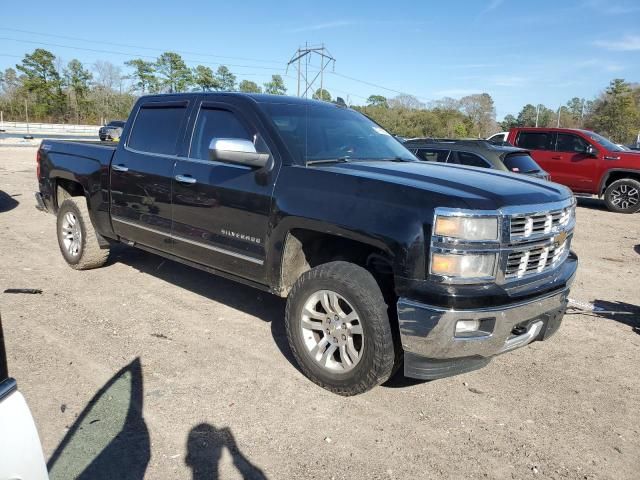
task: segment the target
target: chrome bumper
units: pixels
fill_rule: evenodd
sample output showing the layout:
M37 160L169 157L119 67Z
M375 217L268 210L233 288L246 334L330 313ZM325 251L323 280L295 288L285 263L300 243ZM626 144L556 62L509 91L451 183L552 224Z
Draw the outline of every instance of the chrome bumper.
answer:
M405 353L438 361L473 357L479 360L488 358L523 346L537 339L545 339L552 335L558 328L567 304L569 287L544 297L506 306L473 310L450 310L419 303L400 297L397 307L401 340ZM482 326L480 331L471 336L456 336L456 323L461 320L479 320Z

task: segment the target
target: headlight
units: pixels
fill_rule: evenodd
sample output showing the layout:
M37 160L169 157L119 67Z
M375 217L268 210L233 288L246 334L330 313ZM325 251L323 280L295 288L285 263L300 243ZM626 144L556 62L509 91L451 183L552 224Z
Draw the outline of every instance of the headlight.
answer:
M434 234L438 236L449 237L469 241L493 241L498 240L498 217L475 217L453 216L445 216L437 215L435 223Z
M462 254L434 253L431 256L431 274L464 279L493 277L495 274L496 254L492 253L488 254L478 254L470 253Z

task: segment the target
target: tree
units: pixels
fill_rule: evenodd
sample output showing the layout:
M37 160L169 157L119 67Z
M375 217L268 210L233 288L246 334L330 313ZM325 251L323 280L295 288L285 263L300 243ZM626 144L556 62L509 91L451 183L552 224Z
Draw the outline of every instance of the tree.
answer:
M160 81L161 86L169 93L182 92L186 91L188 87L192 82L191 72L180 55L174 52L165 52L157 58L156 66Z
M10 96L13 95L18 88L20 84L16 71L12 68L7 68L4 72L2 76L2 82L0 82L0 87L2 88L3 92Z
M517 122L518 126L525 127L531 127L536 126L536 121L537 111L535 106L531 104L526 104L519 113L517 117Z
M66 84L74 93L77 99L83 99L87 94L90 88L90 82L93 77L90 71L86 70L81 62L77 59L73 59L68 64L64 72Z
M278 95L285 95L287 91L282 76L278 75L272 75L271 81L264 84L264 89L265 93L269 94Z
M388 101L389 107L392 108L417 109L423 109L426 105L414 96L406 94L400 94L393 98Z
M388 108L389 106L387 100L387 98L381 95L370 95L367 99L367 106Z
M332 99L330 92L325 89L321 89L319 88L313 93L312 97L313 99L325 101L330 102Z
M240 82L239 87L239 91L247 93L262 93L262 88L256 83L252 81L244 80Z
M193 71L192 75L194 84L201 88L202 91L207 91L220 89L218 87L218 82L214 75L212 69L206 66L198 65Z
M56 114L60 114L64 111L65 97L62 89L63 83L60 75L55 66L55 62L56 58L54 54L44 49L37 49L31 54L26 54L21 64L16 65L16 68L24 74L23 85L26 90L34 95L36 102L34 110L36 115L41 114L47 115Z
M236 90L236 77L226 66L222 65L217 68L215 75L215 78L217 82L217 89L223 91L232 91Z
M154 63L143 60L139 58L125 62L125 65L133 69L135 71L131 76L135 81L134 85L138 88L141 93L144 94L148 91L153 92L157 90L158 80L155 74L156 67Z
M491 96L485 93L466 96L460 99L460 108L467 116L471 121L474 128L471 133L480 137L485 138L496 130L496 114L493 100Z
M96 74L96 84L104 89L111 90L116 88L120 89L122 80L122 74L121 67L117 66L110 62L99 60L93 64L93 68Z
M628 143L634 140L638 132L638 125L640 117L638 107L635 103L633 93L629 84L622 79L613 79L606 91L596 103L593 109L593 115L590 121L590 126L601 133L609 137L614 141L620 143Z
M511 128L519 126L517 118L510 114L509 114L505 116L503 120L500 124L500 128L504 131L509 131Z

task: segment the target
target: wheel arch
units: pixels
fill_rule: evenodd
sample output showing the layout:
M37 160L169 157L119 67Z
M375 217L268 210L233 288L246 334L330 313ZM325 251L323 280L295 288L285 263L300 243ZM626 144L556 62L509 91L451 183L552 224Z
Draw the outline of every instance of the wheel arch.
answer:
M603 176L600 182L598 193L599 196L602 196L610 184L618 180L625 178L630 178L635 180L640 181L640 170L624 169L620 168L620 169L615 168L607 171Z

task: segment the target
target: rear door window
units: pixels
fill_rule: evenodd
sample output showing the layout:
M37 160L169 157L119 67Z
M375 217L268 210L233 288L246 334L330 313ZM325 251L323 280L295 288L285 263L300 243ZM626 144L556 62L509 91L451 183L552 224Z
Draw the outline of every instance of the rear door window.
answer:
M541 169L537 163L531 158L531 156L525 153L516 153L514 154L509 154L504 158L503 162L509 171L519 173L533 173L541 171Z
M553 144L552 139L554 135L550 132L531 132L523 131L518 134L516 142L516 146L526 149L533 150L553 150Z
M446 162L449 156L450 152L449 150L429 149L425 149L421 148L416 150L415 156L421 160L426 161Z
M469 166L485 168L491 168L490 164L480 156L470 152L457 151L452 153L449 157L448 163L451 163Z
M583 139L577 135L573 134L561 133L557 133L556 148L557 151L577 153L585 153L587 148L589 144Z
M141 107L135 119L131 133L128 140L127 146L138 151L157 154L175 155L178 141L186 115L187 107L187 102L168 102L156 103L152 102Z

